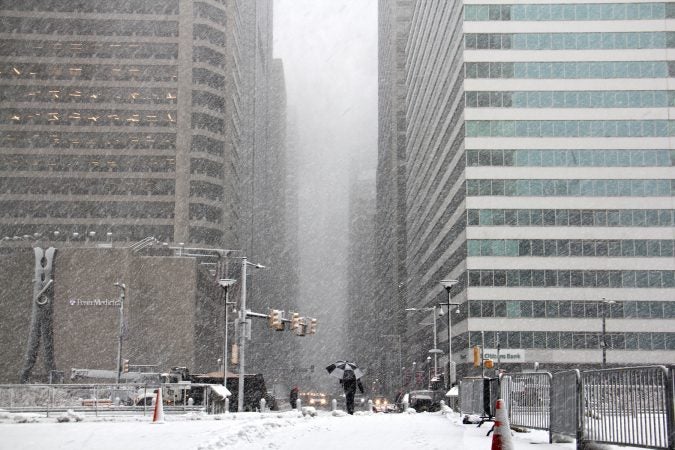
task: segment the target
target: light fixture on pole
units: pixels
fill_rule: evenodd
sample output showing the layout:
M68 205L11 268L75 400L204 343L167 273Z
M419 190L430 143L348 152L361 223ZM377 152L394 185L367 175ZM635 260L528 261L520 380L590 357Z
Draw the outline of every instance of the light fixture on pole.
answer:
M607 349L606 332L607 304L608 306L617 302L610 300L605 299L607 298L602 298L602 329L601 342L600 344L602 348L602 368L604 369L606 366L606 351Z
M247 257L242 257L241 296L239 323L240 327L239 338L239 366L238 389L238 412L244 412L244 384L245 362L245 346L247 321L246 298L246 284L247 266L251 266L262 269L267 267L260 264L256 264L248 262Z
M118 384L120 383L120 379L122 367L122 353L123 331L123 321L124 315L123 310L126 291L126 284L117 282L113 284L120 289L120 297L119 320L118 345L117 359L116 382Z
M228 347L228 306L236 303L232 302L228 302L228 288L232 286L236 281L235 279L222 278L218 281L218 285L223 289L225 294L224 306L224 328L223 351L223 385L226 389L227 375Z
M459 303L451 303L451 288L455 285L459 283L459 280L450 279L440 280L441 285L445 288L448 298L447 303L439 303L439 306L448 306L448 322L447 326L448 342L448 378L446 381L446 388L449 389L452 385L454 381L452 371L453 364L452 355L452 337L451 332L452 318L450 312L450 306L457 306L457 313L459 313ZM440 314L443 313L442 307Z

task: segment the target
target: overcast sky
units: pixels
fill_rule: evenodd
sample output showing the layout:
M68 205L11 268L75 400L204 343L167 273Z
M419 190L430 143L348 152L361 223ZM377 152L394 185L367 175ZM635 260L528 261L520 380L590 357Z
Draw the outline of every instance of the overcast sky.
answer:
M298 140L300 158L299 177L300 181L301 303L303 309L319 318L317 336L303 340L309 363L321 368L330 363L326 359L350 358L344 352L344 303L346 299L346 255L348 224L349 171L355 168L375 168L377 152L377 0L275 0L274 19L275 23L274 38L275 56L283 60L285 72L289 112ZM315 378L319 385L329 380L323 375Z

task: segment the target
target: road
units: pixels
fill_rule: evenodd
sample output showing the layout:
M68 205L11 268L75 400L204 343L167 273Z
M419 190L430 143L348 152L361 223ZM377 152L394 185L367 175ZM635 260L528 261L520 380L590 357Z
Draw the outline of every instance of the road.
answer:
M492 438L485 435L489 428L487 424L480 428L473 425L462 425L457 414L445 415L441 413L348 415L333 416L328 410L315 417L303 416L295 412L273 413L246 413L228 414L218 417L194 414L167 416L165 424L151 424L148 418L112 417L86 417L83 422L57 423L54 418L41 418L38 423L13 423L15 419L6 417L0 420L0 449L24 450L35 449L65 450L87 448L105 450L161 448L165 450L276 449L320 448L324 450L363 449L429 449L490 449ZM544 431L515 435L516 450L532 449L532 443L536 443L538 449L574 449L573 444L547 444L547 435Z

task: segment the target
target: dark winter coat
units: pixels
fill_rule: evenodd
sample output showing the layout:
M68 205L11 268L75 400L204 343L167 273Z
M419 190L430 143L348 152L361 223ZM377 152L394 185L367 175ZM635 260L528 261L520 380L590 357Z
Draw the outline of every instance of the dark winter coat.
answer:
M345 393L356 393L357 386L361 393L364 393L364 389L361 381L354 378L348 378L340 381L343 387Z

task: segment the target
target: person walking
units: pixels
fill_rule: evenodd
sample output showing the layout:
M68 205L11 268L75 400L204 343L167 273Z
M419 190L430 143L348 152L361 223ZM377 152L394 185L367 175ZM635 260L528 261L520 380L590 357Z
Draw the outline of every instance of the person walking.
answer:
M357 387L363 395L364 389L362 384L360 380L355 377L353 371L345 372L344 378L340 380L341 385L342 384L345 395L347 411L348 414L353 415L354 413L354 400Z
M291 389L290 394L290 398L289 396L290 404L292 409L296 409L299 392L299 390L297 386L295 386Z

